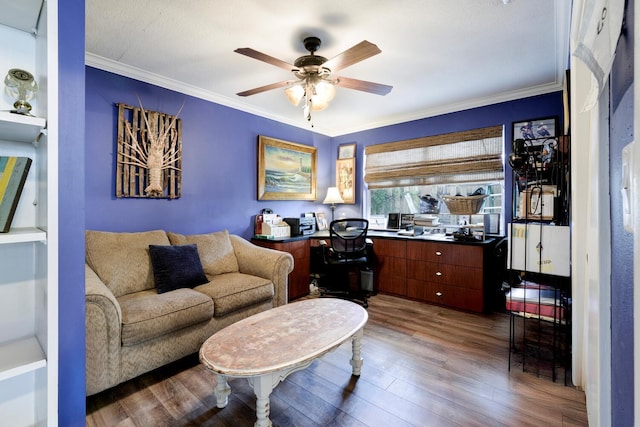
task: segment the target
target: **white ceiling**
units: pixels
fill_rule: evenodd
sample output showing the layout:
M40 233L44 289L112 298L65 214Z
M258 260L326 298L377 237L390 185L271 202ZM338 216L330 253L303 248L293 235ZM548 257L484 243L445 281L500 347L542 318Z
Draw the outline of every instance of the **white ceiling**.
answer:
M340 71L339 75L393 86L393 90L384 96L338 87L336 96L326 110L313 113L314 131L333 136L549 92L561 90L568 57L570 10L570 0L333 0L298 2L279 0L86 0L86 64L299 127L311 129L300 107L294 107L287 100L282 88L247 97L239 97L235 93L295 77L281 68L235 53L236 48L249 47L289 63L307 53L301 41L308 35L318 36L323 42L317 53L329 59L365 39L376 44L383 52Z

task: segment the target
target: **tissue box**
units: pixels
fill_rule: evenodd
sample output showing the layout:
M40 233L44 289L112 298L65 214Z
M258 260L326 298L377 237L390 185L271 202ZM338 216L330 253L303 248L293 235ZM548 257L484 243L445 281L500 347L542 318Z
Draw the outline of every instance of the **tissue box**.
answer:
M290 226L285 222L275 223L277 224L262 223L262 235L269 238L285 238L290 237Z

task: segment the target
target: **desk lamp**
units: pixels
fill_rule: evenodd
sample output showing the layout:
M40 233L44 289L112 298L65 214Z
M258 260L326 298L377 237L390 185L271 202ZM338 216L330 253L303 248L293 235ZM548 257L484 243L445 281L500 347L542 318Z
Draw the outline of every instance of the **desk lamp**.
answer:
M344 202L337 187L328 187L327 194L322 204L332 204L330 205L332 216L331 214L332 223L334 219L335 204L338 203L344 203Z

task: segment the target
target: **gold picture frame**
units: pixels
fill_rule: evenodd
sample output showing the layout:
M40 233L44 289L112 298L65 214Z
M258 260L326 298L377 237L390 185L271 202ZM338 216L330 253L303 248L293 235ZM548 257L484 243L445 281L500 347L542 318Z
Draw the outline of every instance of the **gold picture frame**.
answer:
M258 200L303 200L316 201L317 160L317 148L264 136L258 136L258 174L257 196Z
M347 158L345 159L338 159L336 162L336 185L345 204L355 204L355 158Z

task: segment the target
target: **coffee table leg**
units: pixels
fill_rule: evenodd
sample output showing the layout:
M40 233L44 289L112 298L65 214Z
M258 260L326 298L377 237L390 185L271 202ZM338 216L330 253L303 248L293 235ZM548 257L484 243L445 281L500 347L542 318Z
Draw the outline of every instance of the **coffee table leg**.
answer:
M363 329L361 329L352 337L352 358L350 361L352 368L352 375L360 376L363 360L361 356L361 340L363 333Z
M228 403L228 397L231 393L231 389L227 382L227 377L221 374L217 374L217 382L215 390L215 394L217 401L217 408L224 408Z
M276 373L258 376L247 379L252 386L256 397L256 413L257 419L254 425L256 427L271 427L272 424L269 418L270 408L270 395L274 387L274 382L276 385L279 381L280 373L276 372Z

